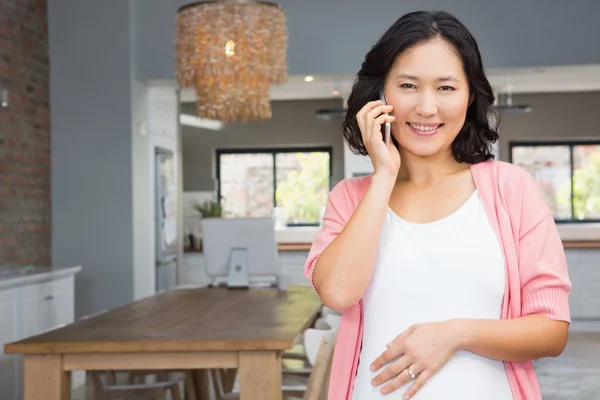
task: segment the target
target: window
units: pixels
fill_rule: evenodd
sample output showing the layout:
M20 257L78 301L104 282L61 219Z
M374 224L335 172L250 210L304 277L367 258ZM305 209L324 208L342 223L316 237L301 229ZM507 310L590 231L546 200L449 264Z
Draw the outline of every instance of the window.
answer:
M548 142L540 143L536 142L522 143L510 143L510 161L524 168L534 176L552 210L556 222L600 222L600 142Z
M218 195L222 199L225 215L232 217L267 217L274 216L288 226L318 226L328 198L331 182L332 148L327 148L227 150L217 150L217 167Z

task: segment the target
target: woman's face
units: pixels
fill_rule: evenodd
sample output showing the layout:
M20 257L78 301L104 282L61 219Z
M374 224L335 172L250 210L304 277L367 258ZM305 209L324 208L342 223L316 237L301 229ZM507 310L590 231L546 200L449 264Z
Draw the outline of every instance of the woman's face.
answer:
M414 46L398 56L386 79L384 88L387 103L394 106L392 114L395 118L392 127L392 134L404 150L421 157L429 157L451 152L451 145L462 128L465 121L470 95L469 83L460 59L451 45L440 39L433 39L424 43Z

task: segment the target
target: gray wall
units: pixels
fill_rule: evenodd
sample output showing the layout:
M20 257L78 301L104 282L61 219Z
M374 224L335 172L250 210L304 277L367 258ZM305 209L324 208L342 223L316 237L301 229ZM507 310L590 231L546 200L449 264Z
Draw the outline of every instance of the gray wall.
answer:
M130 18L129 2L113 0L107 1L72 1L50 0L48 4L50 61L50 88L52 176L52 264L56 268L82 264L82 270L76 277L76 316L119 305L131 301L133 296L133 254L132 147L131 130L132 124Z
M600 0L551 1L545 0L371 0L277 0L287 14L289 37L289 71L293 74L313 74L356 73L365 54L380 35L399 17L406 12L423 9L444 9L456 15L472 32L479 43L486 67L509 67L558 65L600 62L600 25L597 20L600 13ZM175 27L174 19L178 7L191 1L185 0L144 0L139 7L140 26L137 44L140 59L139 66L140 77L147 79L174 79L175 59L174 45Z
M598 113L600 109L600 92L588 92L584 93L554 93L513 95L514 104L530 104L533 108L533 112L526 114L506 114L502 116L500 124L500 159L508 162L508 142L516 140L537 140L560 139L567 140L579 138L586 139L592 138L600 140L600 128L598 122Z
M315 118L315 110L323 108L342 108L342 100L333 99L327 100L293 101L272 101L272 119L266 121L243 124L226 124L221 132L187 126L183 126L183 150L182 154L183 168L183 191L211 191L215 189L214 173L215 165L215 149L222 148L324 146L331 146L333 159L332 184L339 182L344 177L343 142L341 131L341 121L320 121ZM182 113L194 114L194 104L183 104Z

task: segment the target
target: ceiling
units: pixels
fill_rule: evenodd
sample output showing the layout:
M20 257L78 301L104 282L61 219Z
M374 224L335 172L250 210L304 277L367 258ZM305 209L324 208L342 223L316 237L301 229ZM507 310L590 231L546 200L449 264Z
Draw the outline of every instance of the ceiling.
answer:
M495 91L505 91L507 86L507 76L513 93L535 93L600 91L600 65L557 66L533 68L488 69L486 73ZM286 84L271 87L271 100L297 100L323 98L330 98L338 96L344 97L348 95L355 75L314 75L312 82L305 82L305 75L291 75ZM181 93L181 102L195 102L195 95L193 89L184 89ZM333 94L335 90L339 91L339 95Z

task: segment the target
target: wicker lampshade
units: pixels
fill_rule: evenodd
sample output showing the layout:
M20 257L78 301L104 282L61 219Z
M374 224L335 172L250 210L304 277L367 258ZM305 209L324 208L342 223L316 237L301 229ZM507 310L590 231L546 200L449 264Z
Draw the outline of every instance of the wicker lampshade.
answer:
M236 0L196 2L179 8L176 18L177 32L176 40L177 60L177 69L176 73L179 84L184 87L194 87L197 99L197 114L199 118L215 119L227 122L261 120L271 118L271 112L269 91L271 84L281 84L287 81L287 36L286 17L283 11L277 4L259 1Z

